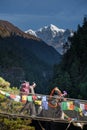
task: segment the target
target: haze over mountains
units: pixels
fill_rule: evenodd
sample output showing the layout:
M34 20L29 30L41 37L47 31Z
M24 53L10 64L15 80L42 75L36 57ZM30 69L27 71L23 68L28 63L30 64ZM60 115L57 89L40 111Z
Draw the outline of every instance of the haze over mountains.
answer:
M14 25L7 21L0 20L0 76L11 82L13 86L19 85L20 80L27 80L31 82L36 81L38 85L37 90L39 86L43 88L47 83L49 79L52 75L52 68L54 64L58 64L59 63L61 59L61 55L52 47L48 45L40 39L36 37L29 34L27 34L22 31L17 27L14 26Z
M63 54L63 45L68 41L68 37L74 36L73 35L73 31L68 29L64 30L65 29L61 29L56 26L52 24L48 25L50 26L45 26L36 31L35 31L31 29L30 29L24 32L32 35L33 35L39 38L40 38L49 45L54 47L60 54Z

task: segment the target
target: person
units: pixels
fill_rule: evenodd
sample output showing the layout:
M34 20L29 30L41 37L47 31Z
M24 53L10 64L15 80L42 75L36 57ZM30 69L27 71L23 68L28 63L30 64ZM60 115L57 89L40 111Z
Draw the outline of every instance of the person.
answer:
M23 81L20 88L20 95L22 100L22 96L25 95L27 95L25 96L29 95L30 89L30 83L26 81Z
M63 118L64 118L64 114L61 109L61 102L65 100L65 98L64 98L67 94L66 90L65 92L64 90L62 94L61 90L57 87L56 87L51 91L49 99L49 106L52 108L59 108L57 109L58 111L56 112L60 113L60 117Z
M58 96L56 97L62 98L66 96L67 94L67 92L65 91L63 91L63 94L58 87L55 87L51 92L50 96L51 95L53 95L53 94Z
M62 111L61 104L62 101L66 101L65 95L66 97L67 93L66 91L63 91L63 94L61 91L58 87L55 87L53 90L52 94L54 95L55 99L53 99L53 103L57 106L56 107L58 106L58 111L55 113L60 113L60 119L64 119L64 112Z
M35 94L34 88L36 87L36 83L34 81L32 85L30 85L30 83L26 81L24 81L21 86L20 91L21 99L23 95L27 95L26 96ZM27 109L27 113L28 111L32 117L33 114L33 116L37 114L36 113L35 107L33 102L30 102L27 100L24 106L20 111L20 113L24 113L22 112Z
M57 107L59 102L61 98L60 97L62 96L62 92L60 91L58 87L56 87L51 91L49 100L52 101L48 104L52 107L55 108Z
M36 83L34 81L32 85L30 85L30 92L33 94L35 94L34 88L36 87Z

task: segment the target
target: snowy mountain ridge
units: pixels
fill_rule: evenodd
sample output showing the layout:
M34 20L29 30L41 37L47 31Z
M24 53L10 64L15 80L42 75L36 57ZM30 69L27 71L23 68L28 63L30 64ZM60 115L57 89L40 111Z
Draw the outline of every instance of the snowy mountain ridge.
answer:
M35 36L40 38L49 45L54 47L60 54L63 54L63 45L68 41L68 37L74 36L73 35L73 31L68 29L64 30L65 29L61 29L56 26L52 24L48 25L50 26L45 26L41 28L36 31L35 31L31 29L30 29L24 32L27 33L28 33Z

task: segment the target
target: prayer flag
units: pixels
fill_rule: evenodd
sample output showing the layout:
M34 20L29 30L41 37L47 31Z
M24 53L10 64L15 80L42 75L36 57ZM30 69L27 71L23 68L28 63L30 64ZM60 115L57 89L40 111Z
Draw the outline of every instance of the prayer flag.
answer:
M74 110L74 106L72 101L67 101L69 102L62 102L61 106L62 108L62 110Z
M22 102L24 102L24 104L27 100L27 96L26 95L22 95Z
M27 100L30 102L32 102L32 96L27 96Z
M10 94L8 93L5 94L7 95L5 96L10 97Z
M10 98L13 99L15 99L16 96L14 94L10 94Z
M17 96L13 99L15 100L13 101L20 102L21 97L19 95L15 95Z
M36 100L38 98L36 97L38 96L34 95L32 96L33 100Z
M73 101L69 101L71 102L68 102L68 109L70 110L74 110L74 108Z
M48 110L48 102L47 101L43 101L42 104L42 109Z
M42 101L47 101L46 96L43 96L42 99Z
M85 109L87 112L87 104L85 104Z
M67 102L62 102L61 105L62 110L68 110Z
M75 106L74 109L74 110L78 112L79 111L79 107Z
M80 107L83 111L85 109L85 105L81 103L80 102Z
M37 105L41 105L42 103L42 101L40 100L36 100L33 102Z

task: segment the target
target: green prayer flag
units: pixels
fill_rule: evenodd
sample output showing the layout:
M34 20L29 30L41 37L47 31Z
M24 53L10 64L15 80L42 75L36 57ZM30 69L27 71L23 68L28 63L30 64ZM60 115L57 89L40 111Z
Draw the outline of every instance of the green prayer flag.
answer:
M62 102L61 105L62 110L68 110L67 102Z
M8 93L5 94L7 95L5 96L10 97L10 94Z
M27 99L29 102L32 102L32 96L28 96Z
M79 111L79 107L75 106L74 109L74 110L78 112Z

